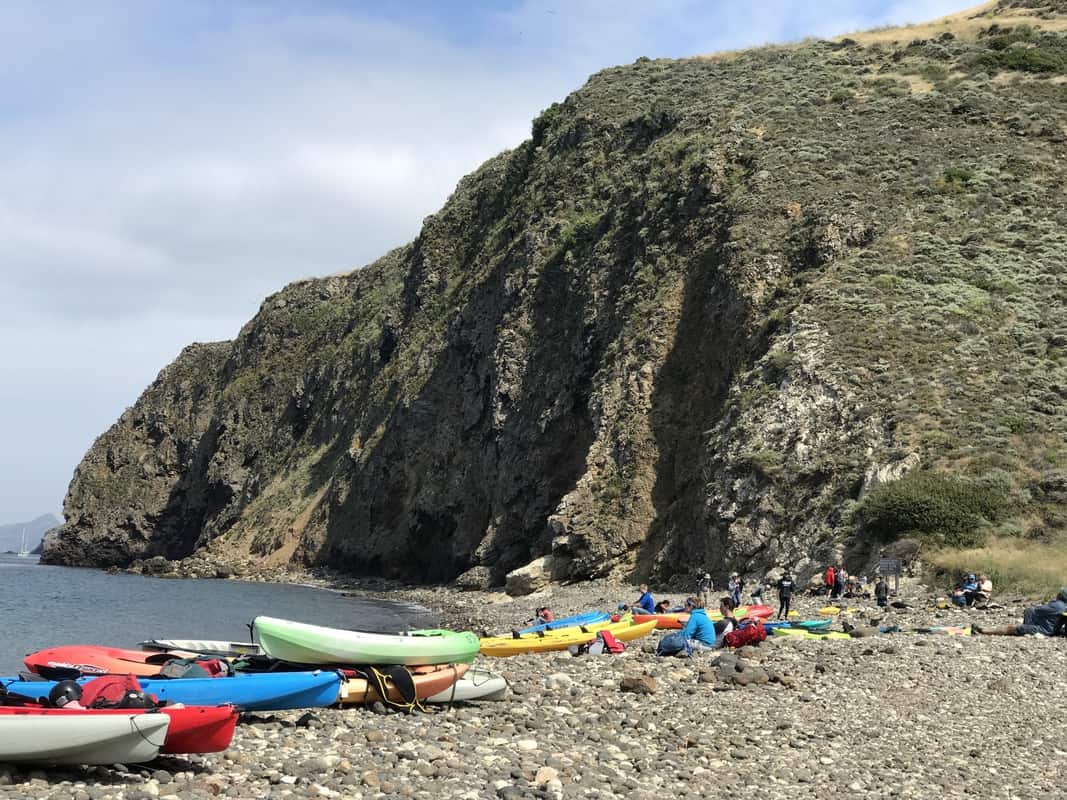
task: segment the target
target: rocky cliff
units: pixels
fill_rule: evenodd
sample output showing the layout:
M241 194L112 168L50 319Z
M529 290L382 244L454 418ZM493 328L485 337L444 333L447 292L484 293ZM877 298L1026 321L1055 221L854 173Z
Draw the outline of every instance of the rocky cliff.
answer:
M848 548L858 559L873 546L856 508L862 492L916 464L997 488L1012 510L996 523L1033 536L1064 527L1063 499L1055 494L1065 464L1063 400L1067 394L1067 44L1064 1L994 3L940 25L677 61L648 61L606 70L534 121L531 139L467 176L414 242L351 274L294 284L268 299L233 342L190 346L94 445L74 475L65 505L66 525L46 541L46 562L109 565L153 555L180 557L198 550L279 565L294 562L424 580L501 580L506 572L548 553L556 577L576 578L622 570L664 576L708 565L715 574L785 562L800 568Z

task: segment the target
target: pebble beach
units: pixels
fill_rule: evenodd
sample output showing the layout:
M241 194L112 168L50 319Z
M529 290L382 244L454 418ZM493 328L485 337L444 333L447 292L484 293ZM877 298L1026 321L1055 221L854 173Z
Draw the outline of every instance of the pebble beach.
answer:
M161 758L147 765L55 770L0 766L0 797L120 800L217 798L638 798L684 797L825 798L1050 798L1064 795L1067 766L1067 640L895 633L825 641L772 637L762 645L683 658L657 658L653 652L659 633L630 644L625 654L572 657L567 652L477 661L509 679L510 691L503 701L436 707L409 715L376 708L245 714L229 751L207 756ZM550 605L558 616L636 599L635 587L601 582L551 588L520 599L498 593L371 586L354 582L337 587L353 593L420 604L438 613L445 626L500 633L522 625L536 605ZM883 613L871 600L841 600L856 625L872 620L907 628L931 625L997 624L1018 621L1027 602L1021 597L996 598L1001 608L984 611L937 609L923 586L906 585L900 597L915 607ZM814 617L826 598L796 597L793 606L804 617Z

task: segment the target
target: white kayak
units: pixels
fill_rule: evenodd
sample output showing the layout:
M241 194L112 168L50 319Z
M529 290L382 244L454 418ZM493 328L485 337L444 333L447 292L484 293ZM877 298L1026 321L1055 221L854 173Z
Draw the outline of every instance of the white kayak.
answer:
M154 639L140 642L139 646L145 651L179 652L218 656L262 655L262 651L258 644L251 642L234 642L222 640L168 639Z
M508 684L505 678L498 674L485 669L471 668L450 688L428 698L424 702L437 703L464 702L469 701L490 701L503 699L506 693Z
M102 714L43 714L30 709L7 709L0 716L0 762L21 763L103 765L120 763L125 764L146 762L156 758L165 741L170 719L168 715L160 713Z

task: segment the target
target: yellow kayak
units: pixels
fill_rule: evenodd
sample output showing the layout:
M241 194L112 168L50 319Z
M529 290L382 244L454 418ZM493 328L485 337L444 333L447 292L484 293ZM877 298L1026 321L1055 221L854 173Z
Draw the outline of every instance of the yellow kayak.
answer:
M489 637L484 637L480 640L483 644L489 642L523 640L531 640L562 635L570 636L597 631L619 625L630 626L634 621L632 615L626 614L614 620L610 619L594 623L556 628L535 632L516 635Z
M656 627L655 621L636 624L627 621L604 625L587 627L584 631L580 628L559 630L547 632L543 637L536 636L515 638L507 637L491 637L482 639L480 651L484 656L503 657L529 653L549 652L565 650L572 645L579 645L589 643L596 639L597 630L609 630L616 639L625 642L634 640L647 635Z
M824 632L816 631L811 631L799 628L774 628L772 631L773 635L780 636L788 636L796 638L813 639L851 639L850 634L838 631L828 631Z

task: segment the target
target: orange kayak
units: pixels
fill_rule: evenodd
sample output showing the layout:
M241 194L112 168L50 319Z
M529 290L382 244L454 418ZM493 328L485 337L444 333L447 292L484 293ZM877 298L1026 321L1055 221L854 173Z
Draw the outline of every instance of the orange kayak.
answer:
M637 614L633 616L634 624L638 624L655 620L657 629L682 629L689 620L689 614L684 612L651 614ZM749 618L764 619L774 615L774 609L765 605L739 606L734 612L735 618L740 619ZM718 610L706 612L711 621L717 621L722 619L722 615Z
M27 655L23 661L29 671L37 673L50 668L74 669L85 675L116 674L131 674L141 677L157 676L168 661L178 658L196 657L196 654L179 652L153 652L88 645L69 645L42 650Z
M469 663L450 665L434 665L410 668L418 699L422 700L433 696L448 689L468 671ZM363 705L382 700L378 692L364 677L354 677L343 680L338 699L339 705ZM402 703L402 695L387 678L387 687L390 701Z

